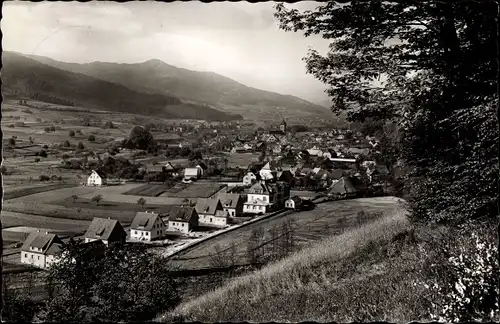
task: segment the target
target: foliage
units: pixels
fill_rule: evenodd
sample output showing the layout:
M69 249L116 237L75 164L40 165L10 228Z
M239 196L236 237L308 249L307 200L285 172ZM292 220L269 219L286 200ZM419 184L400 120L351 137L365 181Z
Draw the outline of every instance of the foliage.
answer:
M99 194L92 197L92 199L93 202L96 202L96 205L99 205L99 202L103 199L102 195Z
M69 132L69 136L72 137L76 136L75 135L75 131L74 130L70 130Z
M129 321L143 321L150 320L156 313L169 309L177 304L179 300L176 284L168 273L170 269L166 259L147 251L144 247L135 245L127 246L113 245L105 250L95 246L91 248L89 244L79 244L73 240L62 248L61 261L54 266L50 268L49 275L57 284L59 292L50 300L44 313L43 320L54 321L104 321L108 322Z
M420 284L425 286L433 295L433 316L435 320L451 322L488 321L494 321L500 318L499 300L500 296L498 281L498 274L500 270L498 259L498 238L491 223L483 226L468 226L460 230L453 230L454 236L447 237L443 251L443 258L434 261L441 260L439 266L444 267L446 276L436 277Z
M141 198L138 199L137 204L141 205L143 208L146 203L146 200L145 199L141 197Z
M81 142L80 141L77 145L77 149L82 150L85 148L84 144Z
M106 128L113 129L114 127L114 125L112 121L107 121L104 126Z
M13 322L32 322L35 314L40 308L32 299L22 296L18 294L14 294L10 293L4 296L4 306L2 310L2 321Z
M89 135L88 140L90 142L94 142L96 139L94 135Z
M9 140L9 144L10 146L15 147L16 143L16 141L14 137L11 137Z
M50 179L50 177L46 175L40 175L39 178L40 181L49 181Z
M90 245L82 245L70 238L70 241L62 247L60 255L60 260L50 268L49 275L58 287L58 292L54 298L49 301L46 309L43 315L45 321L84 321L88 307L92 305L92 287L97 281L102 270L98 265L99 256Z
M130 149L146 150L150 152L154 151L157 147L152 134L142 126L134 126L131 131L128 139L124 140L123 147Z
M38 154L41 158L42 157L46 158L48 155L46 151L45 150L41 150Z

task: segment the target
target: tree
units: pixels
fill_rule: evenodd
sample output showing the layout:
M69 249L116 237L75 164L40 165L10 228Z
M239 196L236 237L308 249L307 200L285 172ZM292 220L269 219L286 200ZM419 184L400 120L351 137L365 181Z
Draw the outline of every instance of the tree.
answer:
M87 309L92 303L93 292L92 287L99 280L101 269L98 264L99 256L91 246L80 244L71 238L70 241L62 247L59 256L61 260L51 266L48 274L54 282L58 282L58 293L53 299L48 302L47 308L44 314L44 320L51 321L82 321L86 316Z
M62 157L63 161L65 162L69 159L69 155L67 154L63 154Z
M34 144L34 138L30 136L29 139L30 144Z
M151 320L160 312L169 310L176 306L180 300L177 284L170 275L170 267L166 259L145 249L138 246L112 246L98 264L102 271L99 279L92 289L95 302L94 311L98 320L109 322L130 321L147 321Z
M94 142L95 140L95 136L93 135L89 135L88 140L90 142Z
M69 136L72 137L76 136L75 135L75 131L74 130L70 130L69 132Z
M498 131L495 123L496 85L496 23L497 5L494 1L476 2L393 2L372 1L368 2L353 2L343 5L333 2L325 3L311 11L288 10L284 4L277 4L275 14L282 29L289 31L301 31L307 36L318 34L331 42L330 51L324 55L312 49L305 58L307 71L326 85L333 103L332 110L337 113L346 112L350 121L379 120L390 121L399 126L396 142L401 149L398 155L412 170L406 182L410 192L408 199L414 219L429 222L458 222L483 216L496 217L498 197L498 147ZM482 131L473 133L474 128Z
M99 202L103 199L102 195L98 194L99 195L94 195L96 196L92 197L92 201L96 202L96 205L99 205Z
M140 204L143 209L145 204L146 204L146 200L145 199L141 197L141 199L140 197L137 201L137 203L139 206Z
M41 150L38 155L41 157L46 158L48 155L46 151L45 150Z
M70 147L71 145L69 141L67 140L65 140L63 144L63 147Z
M81 142L79 142L77 146L77 149L82 150L85 148L84 144Z
M72 197L74 203L76 203L76 202L78 198L78 197L79 196L75 195L70 196Z
M140 126L133 127L129 136L127 140L125 141L124 146L130 149L149 150L153 149L155 145L153 136L149 131L144 128Z
M16 141L14 137L11 137L9 140L9 146L14 147L16 146Z
M113 125L112 121L107 121L104 126L106 128L113 129L114 127L114 123Z

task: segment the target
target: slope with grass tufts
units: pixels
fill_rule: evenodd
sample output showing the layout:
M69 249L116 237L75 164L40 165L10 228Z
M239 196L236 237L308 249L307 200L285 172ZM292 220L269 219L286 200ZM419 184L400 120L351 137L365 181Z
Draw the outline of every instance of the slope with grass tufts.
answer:
M172 312L161 316L159 320L169 322L174 320L210 322L243 321L261 322L266 321L291 322L310 321L337 321L341 322L373 320L404 321L413 318L423 318L427 306L419 298L418 287L414 287L416 268L419 262L416 252L407 254L400 252L412 246L411 238L410 224L406 217L406 212L400 209L396 209L377 220L357 228L329 238L253 273L234 279L225 286L180 305Z

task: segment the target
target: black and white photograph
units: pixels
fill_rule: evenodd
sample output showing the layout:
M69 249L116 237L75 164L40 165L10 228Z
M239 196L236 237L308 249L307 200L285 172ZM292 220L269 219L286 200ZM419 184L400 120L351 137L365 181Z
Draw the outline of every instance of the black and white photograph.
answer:
M499 187L500 0L403 0L260 2L230 1L95 1L10 1L2 2L1 133L1 316L1 322L112 322L207 323L394 322L500 322Z

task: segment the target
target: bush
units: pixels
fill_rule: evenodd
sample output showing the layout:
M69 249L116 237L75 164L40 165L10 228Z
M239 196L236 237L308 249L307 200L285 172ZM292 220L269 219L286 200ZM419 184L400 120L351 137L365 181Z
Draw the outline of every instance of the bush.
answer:
M75 135L75 131L74 130L70 130L69 132L69 136L72 137L76 136Z
M39 153L39 156L42 157L46 158L48 155L46 151L45 150L41 150Z
M40 175L39 180L42 181L49 181L50 179L50 177L46 175Z
M88 138L88 141L91 142L95 142L96 139L94 135L90 135Z
M114 128L114 123L113 125L112 121L107 121L104 126L105 128L109 128L110 129Z
M454 322L485 321L498 321L500 317L498 299L500 295L498 281L498 276L500 269L498 262L498 238L494 229L496 225L490 226L469 227L455 232L454 238L449 238L445 244L443 251L445 251L443 260L439 263L442 275L423 284L427 288L434 294L433 312L433 319L441 321Z
M82 150L85 148L85 147L82 142L79 142L77 146L77 149Z

